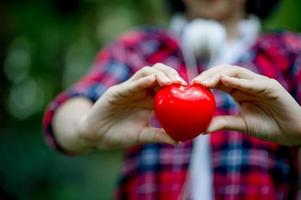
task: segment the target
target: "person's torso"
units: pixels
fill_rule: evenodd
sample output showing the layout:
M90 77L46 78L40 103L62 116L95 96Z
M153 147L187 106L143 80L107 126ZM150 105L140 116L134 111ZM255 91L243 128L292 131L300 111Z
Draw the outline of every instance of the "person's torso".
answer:
M220 131L210 134L211 160L213 175L213 184L215 199L293 199L297 189L298 176L297 161L297 153L296 149L283 146L253 138L247 135L231 131ZM138 146L128 149L126 153L116 199L177 199L183 188L187 175L193 141L189 141L175 147L161 144L150 144ZM296 92L296 85L291 77L294 62L300 47L296 47L288 45L289 40L301 40L296 35L289 33L271 33L260 37L250 50L238 60L237 65L250 69L257 73L276 79L294 96ZM159 62L175 68L183 78L187 80L187 71L178 40L175 35L164 30L153 28L148 28L125 35L121 40L127 47L128 64L136 71L144 66L150 66ZM234 114L238 112L238 108L235 102L228 94L218 91L214 91L217 106L215 115L226 114ZM207 66L198 66L199 73L205 70Z

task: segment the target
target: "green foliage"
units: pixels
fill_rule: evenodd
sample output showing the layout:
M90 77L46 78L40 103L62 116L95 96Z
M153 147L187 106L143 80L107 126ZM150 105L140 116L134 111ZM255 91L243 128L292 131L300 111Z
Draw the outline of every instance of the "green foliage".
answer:
M300 32L301 30L301 22L300 18L301 14L300 11L301 5L301 1L299 0L282 0L281 4L279 6L278 11L277 9L275 13L266 23L266 28L271 29L284 29L292 31Z
M0 55L3 51L3 79L1 83L3 101L6 112L1 114L0 139L0 197L2 192L19 199L111 199L112 191L117 179L121 161L121 151L99 152L88 156L71 158L60 155L48 149L43 140L40 125L43 111L48 102L60 91L69 86L83 75L90 67L96 54L100 48L107 44L120 34L127 31L136 26L147 24L168 25L168 15L162 0L64 0L50 0L40 1L29 0L25 1L7 1L0 9L1 25L4 33L0 37L1 43L6 45L1 48ZM264 24L267 29L287 29L295 31L301 31L300 9L301 4L300 0L285 0L276 14ZM69 2L67 6L61 2Z

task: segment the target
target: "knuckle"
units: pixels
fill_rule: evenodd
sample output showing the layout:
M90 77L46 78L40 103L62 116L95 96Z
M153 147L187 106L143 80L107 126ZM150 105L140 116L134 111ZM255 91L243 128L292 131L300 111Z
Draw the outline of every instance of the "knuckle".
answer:
M160 63L156 63L153 67L153 68L157 69L166 73L168 73L172 75L177 75L178 73L175 69L164 64Z
M106 91L106 93L115 94L116 93L118 89L118 85L116 85L109 87Z
M219 64L214 66L210 69L216 68L219 68L223 66L223 64Z
M222 63L221 67L226 68L238 68L238 66L237 65L223 64Z
M143 73L145 73L150 71L153 69L149 66L146 66L144 67L140 70L139 71Z
M228 68L232 68L235 66L228 64L220 64L215 67L215 68L219 70L230 69Z
M270 87L271 92L272 91L277 89L281 86L279 82L275 79L271 78L269 78L270 85L269 83Z
M241 72L242 74L242 71L243 69L239 67L234 66L232 67L228 67L230 68L226 69L228 74L231 75L233 75L235 77L239 75Z
M153 68L162 68L167 67L162 63L157 63L153 65Z
M259 92L259 93L272 98L277 98L278 93L280 85L280 84L277 80L270 78L268 78L264 81L262 81L262 85L264 85L264 86Z
M143 76L141 77L146 76L153 74L154 73L154 69L153 68L149 66L146 66L144 67L137 72L135 73L139 75L137 76Z
M237 65L226 65L229 66L234 69L245 69Z
M277 80L273 78L269 78L270 81L273 86L278 86L280 84Z

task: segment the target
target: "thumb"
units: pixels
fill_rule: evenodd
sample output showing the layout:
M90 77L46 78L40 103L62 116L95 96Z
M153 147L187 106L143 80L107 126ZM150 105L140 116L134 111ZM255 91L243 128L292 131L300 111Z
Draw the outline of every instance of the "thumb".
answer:
M218 116L214 117L208 127L206 132L212 132L222 130L231 130L243 132L247 132L247 128L246 124L244 120L241 116L237 115L225 115L223 116Z
M146 127L142 129L138 136L138 140L137 142L138 144L153 143L165 143L169 144L174 145L178 144L178 142L174 140L161 128Z

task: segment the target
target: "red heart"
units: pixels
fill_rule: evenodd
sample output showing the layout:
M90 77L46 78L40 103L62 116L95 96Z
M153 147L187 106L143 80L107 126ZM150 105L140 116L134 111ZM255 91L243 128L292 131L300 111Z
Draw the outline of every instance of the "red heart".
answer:
M155 96L154 107L155 114L157 118L161 125L170 136L174 139L178 141L185 141L190 140L194 138L206 130L213 116L215 108L215 102L214 97L210 90L201 86L196 84L189 86L183 86L174 84L160 89Z

